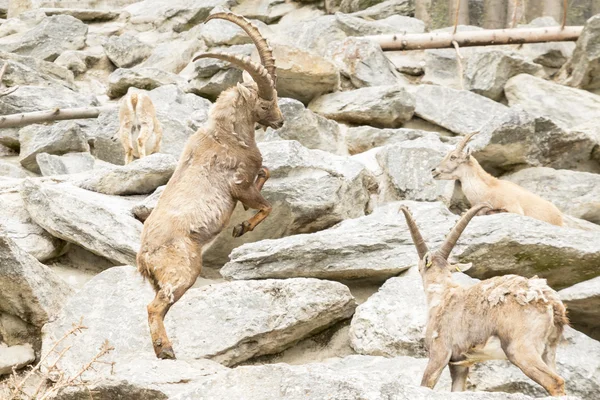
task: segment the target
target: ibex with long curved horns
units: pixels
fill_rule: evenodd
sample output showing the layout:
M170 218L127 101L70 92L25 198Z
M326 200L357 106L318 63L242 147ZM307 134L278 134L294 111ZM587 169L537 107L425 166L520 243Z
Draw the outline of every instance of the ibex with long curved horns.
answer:
M559 226L563 225L562 214L558 208L548 201L511 182L498 179L487 173L465 147L469 141L477 132L465 136L455 149L449 152L436 168L432 170L433 178L437 180L459 180L466 197L472 205L484 202L491 204L492 208L489 212L509 212L527 216Z
M260 210L254 216L233 228L233 236L238 237L254 229L271 212L271 204L261 196L260 190L269 176L268 170L262 166L262 156L256 144L254 135L256 122L277 129L283 125L283 116L278 106L275 86L276 70L271 48L255 26L244 18L230 13L215 13L206 20L220 18L233 22L246 31L257 47L263 65L255 64L247 57L242 58L233 55L217 53L202 54L194 59L209 57L225 60L247 71L255 82L247 84L240 84L223 92L211 109L207 123L188 139L175 172L168 183L155 208L146 221L142 234L141 247L137 257L138 269L142 275L150 280L156 290L156 297L148 306L148 316L152 342L158 358L175 358L171 343L167 336L164 325L164 317L172 305L193 285L201 271L202 248L214 239L228 223L238 200L246 207Z
M401 207L419 256L419 271L422 277L428 306L428 316L425 337L425 343L429 351L429 360L420 385L431 388L435 386L445 366L449 365L452 381L452 391L464 391L470 366L478 362L494 359L508 359L529 377L542 386L553 396L565 395L564 380L557 374L555 362L556 352L564 327L568 322L566 310L557 293L549 287L544 279L507 275L482 281L468 288L462 287L452 282L451 273L452 268L447 259L470 220L479 212L492 208L487 204L481 204L473 207L459 220L438 250L430 252L408 208Z

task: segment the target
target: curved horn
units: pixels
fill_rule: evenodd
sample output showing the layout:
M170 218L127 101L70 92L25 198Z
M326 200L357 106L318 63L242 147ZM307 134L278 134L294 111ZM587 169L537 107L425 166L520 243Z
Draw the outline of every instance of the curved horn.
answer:
M403 206L399 209L403 212L412 238L418 253L420 259L423 259L428 250L427 246L410 212L407 207Z
M451 231L447 236L444 242L440 248L437 253L446 260L447 260L452 250L456 244L462 233L468 224L475 215L481 210L486 208L490 209L492 208L489 204L485 203L481 203L470 208L459 220L455 225Z
M480 132L473 132L464 136L464 138L459 143L456 148L459 152L462 152L465 147L467 144L472 138L475 135Z
M274 97L274 92L273 83L266 69L261 65L252 62L250 58L246 56L243 57L231 54L212 52L214 53L204 53L197 56L193 59L193 62L202 58L214 58L229 62L247 71L257 84L259 97L266 100L272 100Z
M221 12L210 15L205 21L205 23L213 19L223 19L234 23L244 30L251 39L257 48L259 56L264 67L266 68L275 86L277 82L275 60L272 49L269 45L267 41L261 34L258 28L254 24L244 17L236 14L225 12Z

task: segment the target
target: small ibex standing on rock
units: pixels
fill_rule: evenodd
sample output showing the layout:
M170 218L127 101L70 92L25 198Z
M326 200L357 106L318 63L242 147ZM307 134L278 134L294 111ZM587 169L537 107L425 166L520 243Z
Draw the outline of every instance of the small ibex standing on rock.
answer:
M247 71L255 82L238 85L223 92L211 109L207 123L188 139L176 169L153 211L145 222L142 234L140 251L137 256L138 269L144 277L148 278L155 288L156 296L148 306L148 317L153 346L158 358L175 358L171 343L167 336L164 325L164 318L169 309L193 285L201 271L202 249L216 237L228 223L238 201L247 207L260 210L254 216L233 228L233 237L239 237L253 229L272 212L270 203L259 192L269 176L268 170L262 166L262 157L255 141L255 123L278 129L283 125L283 117L278 105L278 100L275 87L276 71L272 50L257 28L244 18L230 13L215 13L206 20L220 18L233 22L245 30L257 47L262 65L252 62L250 58L218 53L205 53L193 59L211 57L227 61Z
M125 164L132 162L134 157L141 158L160 151L160 147L163 133L161 125L156 116L155 108L149 96L143 93L133 93L124 97L121 102L119 112L119 121L120 125L119 134L119 138L125 151Z
M544 279L507 275L482 281L468 288L462 287L452 282L451 272L453 268L447 259L470 220L479 212L491 208L488 204L481 204L473 207L459 220L438 250L430 252L409 210L401 207L419 256L419 270L422 278L428 305L428 318L425 336L425 342L429 352L429 361L420 384L433 389L446 365L449 365L452 381L452 391L464 391L470 366L478 362L493 359L508 359L529 377L542 386L553 396L565 395L564 380L556 372L556 350L562 335L564 326L568 325L566 310L557 293L547 285Z
M527 216L559 226L563 225L562 213L551 203L511 182L497 179L485 171L471 154L469 150L465 151L465 146L477 132L466 135L455 149L448 153L438 166L432 170L433 178L439 180L459 180L466 197L472 205L484 202L489 204L493 207L487 213L508 212Z

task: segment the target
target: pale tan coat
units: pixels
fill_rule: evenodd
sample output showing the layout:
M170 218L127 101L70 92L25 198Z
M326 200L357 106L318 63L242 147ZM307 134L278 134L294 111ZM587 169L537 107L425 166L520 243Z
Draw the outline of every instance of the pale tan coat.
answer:
M124 163L129 164L134 158L142 158L148 155L159 152L161 144L163 132L162 127L157 118L155 108L149 96L143 93L132 93L125 96L121 101L119 111L119 139L125 152Z

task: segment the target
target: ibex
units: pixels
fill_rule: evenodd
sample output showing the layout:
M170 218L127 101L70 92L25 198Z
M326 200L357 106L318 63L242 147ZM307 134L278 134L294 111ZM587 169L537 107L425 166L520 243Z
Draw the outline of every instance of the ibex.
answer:
M271 213L271 205L259 192L269 176L268 169L262 166L262 157L254 138L256 123L277 129L283 126L283 116L278 106L278 100L275 87L276 71L272 50L257 28L244 18L230 13L218 13L210 15L207 20L219 18L233 22L245 30L257 47L262 65L252 62L250 58L218 53L205 53L193 59L210 57L227 61L247 71L255 82L240 84L221 93L210 111L207 123L188 139L176 169L153 211L145 222L142 234L140 251L137 256L138 271L154 285L156 293L154 300L148 305L148 317L153 347L158 358L175 358L171 343L167 336L163 321L167 312L195 282L201 270L202 249L216 237L227 224L238 201L247 207L259 210L256 214L233 229L233 236L238 237L253 229Z
M422 277L428 308L425 343L429 351L429 361L420 384L433 389L446 365L449 365L452 381L452 391L464 391L470 366L478 362L493 359L508 359L529 377L542 386L553 396L565 395L564 380L557 374L555 362L556 352L564 327L568 324L566 310L557 293L548 286L545 280L536 277L529 279L514 275L507 275L482 281L468 288L462 287L452 282L451 273L452 267L448 261L448 257L470 220L481 211L492 207L484 203L473 207L458 221L438 250L430 252L409 210L405 207L401 207L419 257L419 271Z
M551 203L511 182L500 180L487 173L470 153L470 150L465 151L465 147L469 141L477 132L465 136L455 149L448 153L437 167L432 170L433 178L437 180L459 180L466 197L472 205L484 202L491 204L492 208L488 213L503 212L509 212L527 216L559 226L563 225L562 213Z
M124 161L126 165L132 162L134 157L141 158L160 151L160 147L163 133L161 125L156 116L155 108L149 96L143 93L134 93L125 96L121 102L119 112L119 138L125 151L125 156Z

